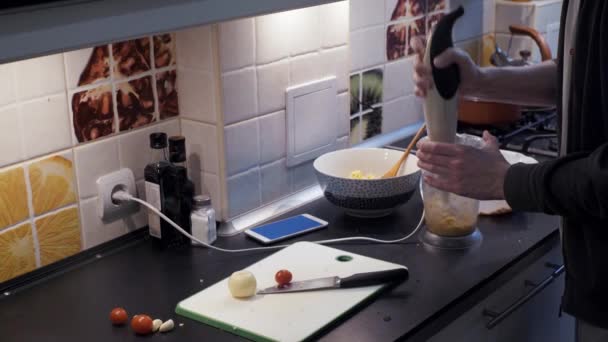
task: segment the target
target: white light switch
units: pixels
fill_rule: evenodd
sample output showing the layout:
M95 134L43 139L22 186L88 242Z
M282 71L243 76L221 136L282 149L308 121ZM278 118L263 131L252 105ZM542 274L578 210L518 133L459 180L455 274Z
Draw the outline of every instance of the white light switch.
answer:
M306 162L335 149L337 136L336 132L337 126L337 87L336 76L317 81L287 88L287 166L291 167Z

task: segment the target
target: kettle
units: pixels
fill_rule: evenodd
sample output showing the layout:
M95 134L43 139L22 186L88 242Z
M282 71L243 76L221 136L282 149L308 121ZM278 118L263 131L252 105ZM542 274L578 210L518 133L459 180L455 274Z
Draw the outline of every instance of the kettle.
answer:
M531 50L521 50L519 53L522 59L516 59L509 57L507 53L502 50L496 43L495 46L495 50L490 59L491 64L498 67L509 66L524 66L533 64L530 62ZM510 25L509 29L512 35L522 35L531 37L540 49L542 61L551 59L551 51L543 36L536 30L532 28L524 26Z

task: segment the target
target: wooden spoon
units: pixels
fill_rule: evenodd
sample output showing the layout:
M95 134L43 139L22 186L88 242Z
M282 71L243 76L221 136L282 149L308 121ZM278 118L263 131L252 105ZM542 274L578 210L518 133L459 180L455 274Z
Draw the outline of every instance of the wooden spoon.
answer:
M383 179L388 178L395 177L401 166L407 159L413 147L416 143L426 128L426 124L423 124L418 131L408 146L406 150L397 163L387 172L382 176Z

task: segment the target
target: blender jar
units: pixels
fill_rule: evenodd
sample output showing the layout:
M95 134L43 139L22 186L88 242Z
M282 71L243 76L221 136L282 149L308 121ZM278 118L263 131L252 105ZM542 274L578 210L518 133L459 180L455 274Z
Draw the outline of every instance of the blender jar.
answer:
M437 189L424 182L424 178L421 176L421 191L425 212L425 222L428 231L439 236L450 237L458 237L470 235L475 231L478 218L479 206L479 200L465 197ZM457 135L455 143L481 148L484 142L478 137L467 135ZM422 175L430 175L425 170Z

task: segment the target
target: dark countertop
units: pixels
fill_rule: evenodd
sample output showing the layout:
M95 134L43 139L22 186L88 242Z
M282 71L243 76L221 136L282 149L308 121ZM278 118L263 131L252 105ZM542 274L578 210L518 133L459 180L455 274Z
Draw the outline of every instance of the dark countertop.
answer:
M124 306L130 314L145 313L164 319L173 318L177 327L172 333L152 338L162 341L237 341L242 339L231 334L174 314L176 303L272 253L271 251L230 254L199 248L159 252L149 239L145 238L117 251L100 255L92 260L4 296L0 301L0 331L2 341L135 341L140 339L128 328L112 327L107 317L112 307ZM479 247L466 251L433 251L418 242L417 237L397 245L381 245L366 243L343 243L333 247L404 265L410 269L410 279L381 295L329 330L321 339L329 341L388 341L417 334L474 293L476 289L496 281L500 276L520 263L530 252L558 239L558 219L540 214L516 214L481 219L479 225L484 241ZM422 205L418 194L391 216L380 220L363 221L346 216L322 198L294 211L289 214L306 212L331 222L328 228L293 240L314 240L359 235L390 239L403 236L412 230L420 218ZM242 235L218 240L217 245L229 248L251 247L258 245Z

